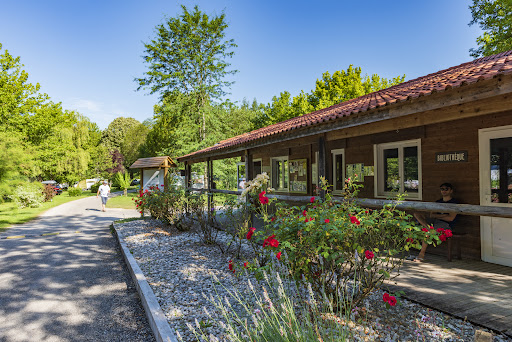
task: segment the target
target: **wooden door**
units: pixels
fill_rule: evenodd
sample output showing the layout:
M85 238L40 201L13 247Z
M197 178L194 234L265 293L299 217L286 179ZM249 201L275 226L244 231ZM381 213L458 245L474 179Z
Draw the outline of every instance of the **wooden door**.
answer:
M480 198L480 205L495 206L512 207L512 126L503 126L501 127L483 129L479 130ZM481 230L482 260L494 263L508 266L512 266L512 219L507 218L487 217L481 216Z

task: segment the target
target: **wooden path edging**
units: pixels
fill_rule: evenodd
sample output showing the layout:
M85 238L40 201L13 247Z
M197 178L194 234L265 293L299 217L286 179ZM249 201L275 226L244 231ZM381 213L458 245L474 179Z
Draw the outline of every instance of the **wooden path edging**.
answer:
M117 240L119 244L122 253L131 275L142 303L151 328L155 337L158 342L179 342L172 331L166 317L161 308L155 295L147 281L143 273L128 248L117 228L117 223L112 223L113 227L116 233Z

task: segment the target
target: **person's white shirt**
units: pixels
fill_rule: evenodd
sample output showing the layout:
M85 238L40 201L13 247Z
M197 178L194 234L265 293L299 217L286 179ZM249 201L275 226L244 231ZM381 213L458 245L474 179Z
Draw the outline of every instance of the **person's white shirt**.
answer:
M108 195L110 191L110 187L106 184L102 184L98 189L99 192L101 197L108 197Z

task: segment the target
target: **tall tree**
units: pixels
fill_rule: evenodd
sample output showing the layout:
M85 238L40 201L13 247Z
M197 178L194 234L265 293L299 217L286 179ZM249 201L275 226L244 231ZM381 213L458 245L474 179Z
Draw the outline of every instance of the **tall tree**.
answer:
M120 146L122 152L124 157L124 166L127 170L140 156L141 148L145 141L147 136L150 129L147 125L142 123L132 127L127 131L123 140Z
M226 30L228 26L224 13L218 16L210 17L196 6L191 11L182 5L183 13L177 17L167 19L166 24L161 24L156 27L157 37L150 42L145 44L145 52L144 61L148 64L149 70L145 73L145 77L135 79L138 84L137 90L149 88L150 93L160 93L162 99L177 92L193 97L195 110L191 119L197 126L200 141L204 141L206 137L206 113L204 109L212 99L218 99L225 94L225 89L232 84L226 77L237 72L236 70L229 70L230 64L226 61L233 56L236 45L233 39L226 39Z
M137 126L141 124L139 121L133 118L129 117L118 117L113 120L103 132L102 135L101 143L107 147L110 151L117 150L122 153L120 147L128 131Z
M468 25L478 24L484 33L476 39L478 48L474 49L470 49L470 55L476 58L491 55L510 50L512 50L512 1L508 0L473 0L473 5L469 6L472 16L472 20Z
M309 93L302 92L298 95L292 98L289 92L285 91L278 96L274 96L271 103L265 106L264 110L257 112L254 118L252 119L253 129L261 128L266 126L321 109L376 91L401 83L405 80L405 75L396 77L390 80L381 77L374 73L372 76L362 75L361 67L353 67L351 64L346 70L336 71L331 75L328 71L322 75L322 79L317 80L315 88Z

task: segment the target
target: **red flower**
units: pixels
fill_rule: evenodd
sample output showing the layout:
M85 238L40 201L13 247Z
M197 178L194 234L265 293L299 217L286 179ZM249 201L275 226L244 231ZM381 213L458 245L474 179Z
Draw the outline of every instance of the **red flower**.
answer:
M365 257L368 259L373 259L374 257L374 253L372 251L366 250L365 253Z
M264 240L263 247L269 246L272 247L278 247L279 243L278 240L275 239L275 235L272 235L270 236Z
M249 241L252 237L254 232L255 232L256 228L252 227L250 228L249 229L249 230L246 236L246 237Z
M424 227L425 228L422 228L423 233L424 232L428 232L429 230L428 229Z
M329 223L331 221L329 219L325 219L324 221L325 223Z
M310 203L314 203L315 199L315 197L311 197L310 199Z
M265 197L266 191L262 191L259 195L260 200L262 197Z
M280 260L281 258L281 253L283 252L278 252L276 255L277 259Z
M269 198L267 197L262 197L259 199L261 204L265 205L269 203Z
M444 229L442 228L438 228L436 231L439 233L443 233L444 231Z
M228 268L229 270L234 272L234 267L233 262L234 261L230 260L228 266Z
M435 228L433 226L429 226L429 229L433 230Z
M444 235L440 235L439 238L441 241L446 241L447 240L447 236L443 234Z
M271 222L274 222L275 221L275 217L272 217L271 220Z
M356 218L358 217L352 216L350 217L351 223L358 225L360 224L360 221Z
M243 266L245 267L243 268L247 268L248 266L248 262L244 262Z
M384 302L388 302L390 297L388 293L384 293L383 296L383 300Z
M305 220L305 223L309 222L309 219L307 217Z
M452 237L453 235L452 231L450 229L446 229L445 228L444 233L446 236L447 237Z
M305 209L302 213L303 216L307 216L307 212Z
M410 242L411 243L415 241L411 238L407 238L406 241L406 242Z
M389 298L388 302L390 306L395 306L397 304L397 300L396 300L395 296L389 296Z

